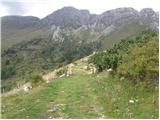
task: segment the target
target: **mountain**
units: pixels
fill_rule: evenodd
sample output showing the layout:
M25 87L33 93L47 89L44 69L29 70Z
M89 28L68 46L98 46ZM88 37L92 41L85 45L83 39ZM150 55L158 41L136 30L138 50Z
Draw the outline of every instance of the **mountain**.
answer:
M2 87L6 91L17 86L17 83L22 84L28 80L28 76L32 74L33 72L37 74L43 74L51 70L67 64L80 58L90 54L94 51L107 48L111 48L114 44L119 42L123 39L127 37L132 36L146 29L158 29L159 17L158 13L149 8L144 9L139 12L132 8L119 8L107 11L99 15L94 14L90 14L89 10L79 10L75 8L71 7L65 7L54 12L42 19L30 16L10 16L2 17L2 82Z
M4 30L7 29L12 29L12 28L16 29L20 29L33 26L37 24L35 23L38 23L40 19L36 17L30 16L23 16L25 17L21 16L4 16L6 17L2 17L2 29L5 28Z
M144 21L142 22L139 23L141 24L147 24L150 28L157 29L158 29L159 23L159 14L157 11L156 13L151 9L149 8L145 8L141 10L139 14L140 14L141 18L140 16L140 21Z
M154 29L158 29L158 25L159 21L158 17L158 13L154 12L152 9L148 8L143 9L139 12L132 8L119 8L107 11L99 15L92 14L87 10L79 10L75 8L71 7L65 7L63 8L58 10L40 20L39 18L30 16L6 16L1 18L2 20L2 45L3 43L2 49L6 49L12 46L13 45L18 43L22 41L27 41L25 40L30 39L36 36L46 35L48 33L53 32L50 30L53 26L51 25L58 26L61 28L66 28L66 27L74 30L79 28L83 26L89 27L92 26L100 26L100 25L106 28L106 27L115 26L115 28L119 28L123 30L124 30L123 27L127 24L131 24L126 26L131 27L129 26L134 27L134 25L136 25L142 27L146 27ZM131 30L127 31L130 32ZM137 30L139 30L138 27Z
M79 10L72 7L65 7L61 9L54 12L46 17L42 19L42 24L46 24L51 25L53 24L57 26L68 27L70 27L71 26L76 28L81 26L82 25L87 25L90 19L90 14L88 10Z
M119 8L107 11L99 15L91 14L90 14L88 10L79 10L72 7L65 7L61 9L54 12L46 17L42 19L43 24L53 25L51 24L53 24L57 26L66 27L71 27L75 28L79 27L83 25L102 24L106 26L115 25L119 26L119 25L127 23L125 22L130 22L134 20L138 21L143 23L142 18L145 19L158 20L158 14L154 12L151 8L147 8L143 9L139 12L136 10L132 8ZM158 22L157 20L156 22ZM150 22L151 24L151 21Z
M1 117L4 119L57 119L80 119L84 118L91 119L108 119L112 118L119 119L132 119L136 118L151 119L157 119L159 116L159 91L157 82L159 73L158 60L158 33L151 31L143 31L143 32L133 37L125 39L110 49L96 53L78 60L54 70L49 72L42 77L46 78L44 83L41 76L32 76L29 81L30 83L26 83L26 84L6 93L2 94L1 98L2 102ZM118 70L113 73L112 69L97 73L92 74L93 72L92 68L95 68L88 64L88 59L90 62L90 58L95 58L95 63L99 63L100 66L107 67L106 64L116 64L115 59L117 51L122 58L122 62L117 66ZM72 66L72 74L68 76L68 66ZM26 90L23 86L31 86L32 84L32 89ZM133 47L128 47L129 44ZM109 59L109 63L108 60L103 59Z
M6 16L1 18L1 24L2 32L1 30L2 38L2 50L11 47L11 46L20 42L27 39L29 36L33 36L33 35L32 31L33 32L37 30L36 27L38 23L39 21L40 23L40 19L36 17L30 16Z
M142 29L146 28L158 29L158 25L159 21L158 16L160 15L152 10L153 9L147 8L143 9L139 12L136 10L132 8L119 8L107 11L99 15L93 14L89 14L91 13L87 10L79 10L75 8L71 7L65 7L63 8L58 10L49 15L42 19L36 18L38 17L26 16L6 16L1 18L2 20L2 49L4 50L22 41L27 41L27 39L30 39L37 36L44 36L44 35L48 36L49 35L47 34L52 32L51 27L52 29L52 25L57 26L58 26L63 29L64 28L69 28L74 30L77 29L81 28L83 26L89 27L92 26L96 26L94 27L101 26L105 27L115 26L115 28L122 29L123 32L125 25L131 28L128 32L132 34L134 34L132 31L132 26L134 30L134 25L138 26L137 30L138 32L141 27L144 27ZM103 31L103 29L99 31Z

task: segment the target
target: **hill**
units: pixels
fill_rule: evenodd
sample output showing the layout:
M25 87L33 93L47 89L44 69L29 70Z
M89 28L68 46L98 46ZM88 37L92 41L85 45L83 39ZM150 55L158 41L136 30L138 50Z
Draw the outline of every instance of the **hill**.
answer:
M15 118L32 119L37 118L41 119L54 118L62 118L60 119L69 118L74 118L78 119L87 118L99 118L104 119L122 118L126 119L135 118L147 119L151 118L153 119L158 118L158 86L155 86L152 84L149 86L144 82L135 85L132 81L128 80L122 80L115 78L110 77L110 73L106 71L96 74L88 74L90 71L86 69L88 63L86 57L74 62L73 75L66 77L59 77L53 80L48 83L42 83L41 85L34 88L30 91L26 93L22 91L17 91L3 94L2 99L2 118Z
M2 17L2 83L1 90L3 87L3 91L7 91L13 89L19 84L23 84L28 81L29 77L33 74L39 74L41 75L62 66L72 62L90 54L95 51L100 50L98 49L112 48L114 44L119 42L122 39L131 36L133 36L147 28L158 29L158 14L149 8L144 9L139 12L131 8L119 8L107 11L99 15L91 14L86 10L79 10L75 8L71 7L66 7L56 11L42 19L30 16L10 16Z
M94 26L97 24L105 27L106 28L114 24L115 28L122 28L119 26L122 26L129 23L136 23L132 26L136 25L143 26L148 28L157 29L158 27L158 21L159 21L158 17L158 13L154 12L152 9L148 8L143 9L139 12L132 8L119 8L107 11L99 15L93 14L89 14L91 13L87 10L79 10L75 8L71 7L65 7L63 8L58 10L49 15L42 19L30 16L6 16L1 18L2 20L2 50L5 50L20 42L29 40L33 38L33 37L37 37L44 36L44 35L48 36L49 32L51 35L55 31L52 31L52 25L56 26L60 26L61 28L65 28L67 27L75 29L77 29L82 26ZM139 31L139 28L135 29ZM102 32L103 29L98 32Z

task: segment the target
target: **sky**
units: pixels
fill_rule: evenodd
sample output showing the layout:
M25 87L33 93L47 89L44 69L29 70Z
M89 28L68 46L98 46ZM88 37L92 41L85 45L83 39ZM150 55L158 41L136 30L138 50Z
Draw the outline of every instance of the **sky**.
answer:
M1 1L0 12L0 16L12 15L31 16L35 16L41 18L42 18L50 14L56 10L61 8L63 7L70 6L74 7L78 9L86 9L90 11L90 13L100 14L106 11L107 10L113 9L121 7L132 7L137 10L139 11L143 8L152 8L155 12L159 11L160 5L160 0L3 0Z

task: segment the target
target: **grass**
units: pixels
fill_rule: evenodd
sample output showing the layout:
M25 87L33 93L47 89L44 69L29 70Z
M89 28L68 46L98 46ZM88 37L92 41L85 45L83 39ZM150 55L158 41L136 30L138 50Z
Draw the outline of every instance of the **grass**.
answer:
M5 29L2 29L2 51L12 47L13 46L20 43L31 40L31 39L39 37L41 38L45 37L44 38L49 34L49 29L46 27L45 27L41 29L37 30L37 28L31 27L27 27L29 28L19 29L13 29L15 30L11 29L10 31L10 29L6 31Z
M46 118L107 118L141 118L145 119L150 118L158 118L158 89L156 89L153 86L147 87L144 85L135 85L127 79L122 81L115 79L109 77L107 72L104 72L97 75L88 75L87 72L82 68L87 64L79 62L77 66L76 65L74 69L74 73L72 76L68 77L59 78L47 84L43 84L40 86L34 89L28 93L22 93L5 96L2 96L2 118ZM139 101L132 104L128 103L130 99L135 100Z
M115 79L109 80L111 79L106 79L103 77L99 80L96 81L98 82L94 82L95 87L97 87L97 91L96 92L99 96L99 100L101 104L104 108L105 114L109 116L109 118L123 118L128 119L130 118L135 119L139 118L139 119L158 118L158 89L155 89L155 87L151 86L148 87L142 84L143 85L134 85L131 81L127 80L120 81L120 80ZM138 100L138 102L136 102L133 104L129 103L129 100L134 100L134 101ZM107 73L101 73L101 76L105 76L103 75Z
M143 26L139 25L135 22L131 22L131 23L126 24L118 28L113 32L109 35L105 37L102 41L102 48L112 48L114 44L116 44L120 42L120 40L125 39L125 38L133 36L144 30L146 28Z

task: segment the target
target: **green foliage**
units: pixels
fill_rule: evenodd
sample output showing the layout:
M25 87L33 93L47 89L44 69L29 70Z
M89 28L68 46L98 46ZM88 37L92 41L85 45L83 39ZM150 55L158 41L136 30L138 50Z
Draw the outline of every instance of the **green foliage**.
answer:
M108 52L110 51L104 51L106 52L101 52L97 53L89 59L90 64L91 63L93 63L98 67L98 71L101 72L102 70L111 68L116 69L118 60L118 55L116 54L112 54Z
M55 41L49 37L43 38L39 37L31 39L13 46L13 47L8 49L8 50L3 51L2 56L2 80L9 81L13 81L18 82L19 80L25 82L27 78L28 75L34 72L41 74L49 71L59 67L62 65L65 65L85 56L90 54L97 49L100 48L100 42L90 42L83 40L81 42L77 41L72 35L61 34L64 39L63 41L61 40Z
M32 76L31 74L29 78L29 82L30 82L32 86L37 86L45 81L43 79L40 75L34 74Z
M80 61L78 66L75 66L74 71L74 76L59 78L50 82L49 84L44 84L37 88L32 89L28 94L21 93L17 94L7 95L2 96L2 107L1 111L2 111L1 115L3 119L47 119L51 117L56 119L60 118L67 119L81 119L85 118L90 119L96 119L104 117L108 119L157 119L159 116L159 110L158 103L159 105L158 96L159 96L158 87L156 88L151 84L147 88L142 84L138 84L136 85L132 82L128 80L124 80L123 82L118 79L112 79L108 76L108 72L102 72L98 75L99 77L87 74L87 71L84 71L82 68L88 64ZM129 100L134 100L134 103L129 103Z
M105 51L102 51L97 53L90 58L89 62L94 64L99 68L99 72L100 71L111 68L115 71L117 71L118 68L118 74L126 77L130 79L149 79L153 78L157 80L158 74L158 37L156 32L151 30L145 30L137 36L135 37L129 38L122 40L121 41L119 44L115 44L114 47Z
M15 75L16 71L15 71L14 67L10 66L5 67L3 70L2 68L1 75L1 79L3 80L8 78L14 75Z
M119 76L123 76L129 79L139 80L151 80L158 81L159 68L158 53L159 48L158 43L158 38L156 37L157 38L152 38L149 42L140 47L137 45L132 48L131 47L131 52L128 54L124 54L122 57L122 64L119 65L117 71L117 72Z

